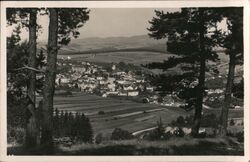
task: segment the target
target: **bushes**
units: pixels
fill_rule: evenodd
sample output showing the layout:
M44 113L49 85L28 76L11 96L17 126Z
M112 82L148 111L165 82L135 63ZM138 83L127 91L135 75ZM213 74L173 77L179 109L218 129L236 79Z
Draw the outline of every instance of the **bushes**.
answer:
M146 133L143 137L143 139L152 141L155 140L167 140L174 135L169 132L166 132L165 134L165 129L162 122L161 117L159 121L157 121L157 125L156 129L155 129L151 131Z
M23 144L25 140L25 132L24 128L18 127L8 127L7 134L7 142L10 143L14 143Z
M208 127L217 128L219 123L219 119L218 118L215 114L211 113L210 114L206 114L202 116L201 123L201 127ZM172 121L171 124L172 126L183 127L191 127L193 123L193 115L189 115L191 116L186 116L185 118L182 116L178 116L177 119Z
M216 134L216 129L217 129L219 124L219 120L217 116L215 114L211 113L212 114L207 114L203 115L201 120L200 127L205 127L199 135L200 138L209 137L214 137ZM177 130L174 131L173 134L178 137L182 137L186 134L190 134L191 133L191 129L193 122L193 116L192 115L184 117L180 116L175 120L174 119L171 123L172 126L177 127ZM186 128L183 128L184 127ZM181 129L182 128L184 129ZM185 129L187 130L184 130Z
M234 120L232 118L230 121L230 126L234 126L235 124Z
M215 96L213 100L210 99L212 98L214 97L210 97L205 101L205 103L206 105L214 108L221 108L223 105L223 99L220 99L218 94L218 98L215 98Z
M60 111L60 112L56 109L53 116L53 134L55 138L70 137L72 141L92 142L93 134L92 128L89 120L84 114L76 113L75 115L70 112L71 113ZM24 143L25 135L25 103L25 99L19 101L24 101L22 102L17 102L10 97L8 99L7 119L8 127L7 133L8 135L8 143L12 143L14 142L21 143L19 144Z
M172 126L183 127L191 127L192 125L193 120L193 116L191 114L190 116L186 116L185 118L182 116L178 116L177 119L172 121L171 124Z
M26 122L25 115L26 117L25 111L26 113L26 106L25 108L26 102L26 98L24 97L19 97L16 95L16 91L14 94L10 94L12 93L8 91L7 96L7 142L10 143L14 143L23 144L25 140L25 126Z
M237 141L242 143L243 141L244 143L244 131L240 132L234 133L231 132L229 132L228 131L227 136L229 136L237 138Z
M102 133L98 133L95 137L95 142L96 144L100 144L103 140L103 136Z
M184 137L185 134L183 130L182 129L178 127L176 130L174 130L173 134L177 137Z
M201 122L201 127L208 127L217 128L219 124L219 120L218 118L215 114L211 113L212 114L203 115Z
M106 113L104 111L100 111L99 110L98 115L104 115Z
M238 98L243 99L244 97L244 80L243 77L239 83L234 83L232 91L234 96Z
M169 132L165 133L164 131L162 134L158 134L160 133L155 129L156 130L153 130L149 132L146 133L143 137L144 140L154 141L157 140L167 140L169 139L174 135Z
M161 119L161 117L159 121L157 121L157 126L156 130L159 135L162 135L164 133L165 129L163 126L163 124Z
M211 79L206 81L206 87L209 89L217 89L224 88L224 84L225 86L224 82L224 78L214 78L216 79Z
M185 120L183 116L179 116L176 121L176 125L179 126L185 125Z
M19 127L24 128L25 126L26 121L25 118L26 106L25 108L26 102L26 98L18 98L18 99L13 95L9 94L9 92L8 91L7 102L7 122L8 126L13 127Z
M111 140L121 140L132 139L133 137L133 135L129 132L120 128L115 128L113 132L112 131Z
M236 137L239 143L240 142L244 142L244 132L238 132L237 134L236 132Z
M53 134L55 138L70 137L72 141L92 142L93 134L92 128L89 119L83 114L77 113L74 115L71 113L61 111L60 113L56 108L54 115L53 116ZM25 108L23 104L20 104L20 106L15 106L10 103L9 102L8 109L8 128L7 132L8 136L8 143L12 143L15 142L20 144L24 143L25 137Z

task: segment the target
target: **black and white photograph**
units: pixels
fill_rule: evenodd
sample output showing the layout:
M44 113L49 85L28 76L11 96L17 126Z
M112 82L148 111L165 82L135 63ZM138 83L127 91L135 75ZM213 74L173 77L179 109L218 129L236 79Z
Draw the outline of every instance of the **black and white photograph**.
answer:
M1 55L5 55L6 61L6 74L5 78L6 86L6 133L6 156L85 156L152 156L214 156L245 157L246 153L246 143L249 139L245 132L249 125L245 120L246 114L245 91L246 81L244 64L246 52L245 35L244 6L195 7L166 7L133 7L115 8L89 7L82 4L77 7L51 7L46 5L38 7L5 7L1 12L5 17L4 25L5 33L1 39L5 45L5 53L1 51Z

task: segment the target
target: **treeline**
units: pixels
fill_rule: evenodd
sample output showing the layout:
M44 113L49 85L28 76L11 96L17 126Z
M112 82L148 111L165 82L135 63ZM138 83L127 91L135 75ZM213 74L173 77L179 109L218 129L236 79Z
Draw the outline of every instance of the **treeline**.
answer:
M91 124L89 118L84 115L84 113L77 113L73 114L72 112L63 111L59 111L57 108L54 112L52 121L53 129L53 135L54 139L57 139L70 138L70 142L75 143L84 142L88 143L92 143L93 141L93 132ZM25 129L26 125L25 120L25 106L22 102L22 105L17 106L12 103L7 106L9 106L7 114L8 118L7 127L8 125L8 134L7 141L10 143L16 143L14 142L21 144L26 141L25 140Z
M55 138L66 137L70 137L71 140L75 142L86 142L91 143L93 139L93 134L92 127L89 120L84 114L85 113L77 113L73 114L72 112L63 111L59 111L57 108L54 112L53 121L53 126L54 136Z
M153 49L153 48L151 49L146 47L138 48L132 48L118 49L114 47L109 47L98 49L86 51L77 51L75 52L71 51L73 52L62 51L58 54L63 55L69 56L67 55L69 55L90 54L101 54L117 52L153 52L166 54L166 53L165 49Z

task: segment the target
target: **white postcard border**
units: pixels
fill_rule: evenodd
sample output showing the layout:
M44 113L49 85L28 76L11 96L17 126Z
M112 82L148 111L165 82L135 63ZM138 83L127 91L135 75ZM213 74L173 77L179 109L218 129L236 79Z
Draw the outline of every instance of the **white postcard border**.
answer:
M250 80L249 37L249 1L245 0L220 0L216 1L212 0L196 0L192 1L1 1L1 36L0 75L1 82L0 87L1 104L0 106L1 110L0 117L0 152L1 157L0 161L87 161L91 162L102 161L113 161L122 162L143 161L148 162L155 161L159 162L164 161L241 161L249 161L249 138L250 140L249 131L249 123L250 99L249 101L250 86L249 82ZM6 89L6 26L6 13L5 11L6 7L77 7L100 8L162 8L191 7L234 7L244 7L244 80L244 119L244 135L245 139L244 146L244 156L7 156L7 119L6 114L7 116L6 104L7 106Z

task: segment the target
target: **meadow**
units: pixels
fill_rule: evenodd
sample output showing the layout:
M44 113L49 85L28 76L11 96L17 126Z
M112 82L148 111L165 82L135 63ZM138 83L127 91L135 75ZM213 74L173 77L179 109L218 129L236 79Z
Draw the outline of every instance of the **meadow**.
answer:
M116 128L121 128L127 130L132 133L138 131L145 129L151 128L156 126L156 122L161 119L165 126L170 123L174 120L180 115L184 117L193 114L193 110L188 112L180 108L176 107L164 106L152 104L147 104L135 102L133 101L115 98L105 98L91 94L87 94L79 92L69 96L54 96L54 108L65 111L72 112L80 112L85 114L89 118L95 135L101 132L108 135ZM229 117L243 117L243 110L230 110ZM203 113L213 113L219 115L221 110L217 109L203 109Z
M133 132L144 129L156 126L156 121L161 117L164 123L168 123L175 119L180 115L188 115L185 111L178 108L171 107L165 107L157 105L150 104L146 104L134 102L129 100L109 98L104 98L96 95L80 93L77 93L71 96L55 96L54 101L54 108L65 111L72 112L80 112L85 114L90 120L95 134L99 132L106 133L111 133L114 128L121 128ZM105 112L101 115L100 112ZM178 109L180 110L174 110ZM167 116L167 118L164 117Z
M167 54L162 52L146 51L148 50L143 51L137 50L131 51L127 50L129 51L124 50L126 51L121 51L105 52L94 54L96 53L89 53L83 54L81 53L77 54L65 55L58 55L58 59L59 58L70 56L73 59L92 62L113 63L118 63L122 61L123 62L132 64L136 65L147 64L153 62L161 62L171 56L174 56L171 54Z

